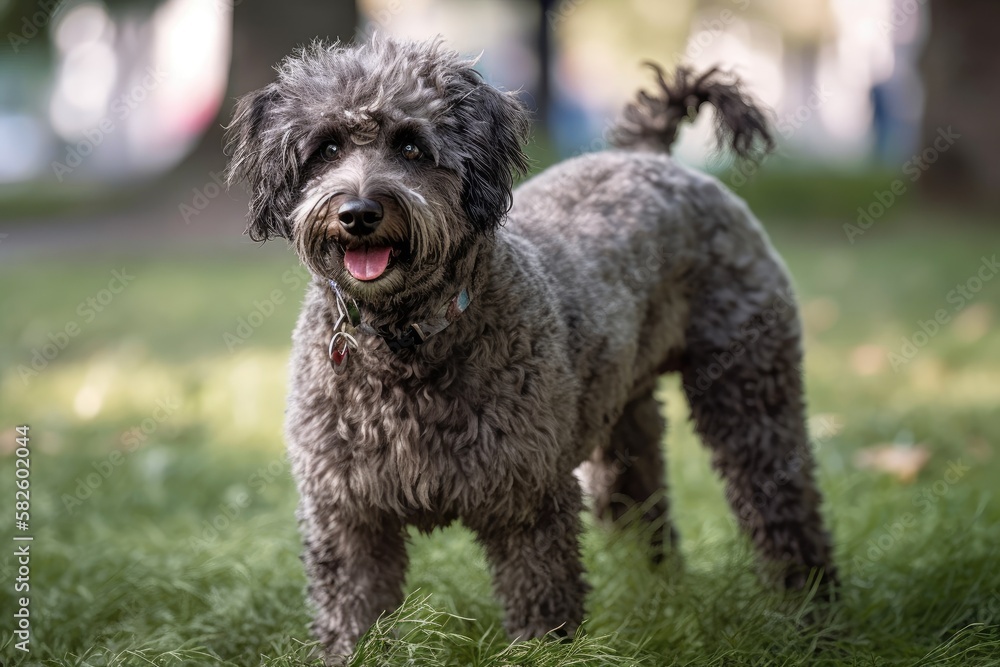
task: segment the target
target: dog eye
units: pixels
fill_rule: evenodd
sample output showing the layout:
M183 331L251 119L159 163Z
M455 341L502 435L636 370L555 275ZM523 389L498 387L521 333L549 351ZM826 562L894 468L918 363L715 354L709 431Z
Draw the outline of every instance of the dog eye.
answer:
M409 142L404 144L401 150L401 153L404 158L411 161L419 159L422 155L421 149L413 142Z
M336 142L328 141L321 145L318 153L325 161L332 161L338 159L340 152L340 147Z

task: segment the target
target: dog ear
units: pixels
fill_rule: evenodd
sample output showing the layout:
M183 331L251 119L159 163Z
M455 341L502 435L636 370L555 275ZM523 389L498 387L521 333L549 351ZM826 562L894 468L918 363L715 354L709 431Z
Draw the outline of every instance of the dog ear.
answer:
M273 112L281 99L276 87L272 84L242 97L237 101L232 121L226 129L226 153L231 155L226 174L227 185L240 181L245 183L250 194L247 233L254 241L265 241L274 236L289 238L291 233L288 217L293 207L293 197L299 176L293 148L285 136L269 130L269 126L274 123Z
M524 175L529 165L522 148L527 139L529 127L527 112L513 93L503 93L481 80L475 70L469 70L467 82L473 86L472 90L465 92L454 113L459 135L457 145L463 149L463 183L462 204L467 217L477 230L489 232L499 227L511 206L514 174Z

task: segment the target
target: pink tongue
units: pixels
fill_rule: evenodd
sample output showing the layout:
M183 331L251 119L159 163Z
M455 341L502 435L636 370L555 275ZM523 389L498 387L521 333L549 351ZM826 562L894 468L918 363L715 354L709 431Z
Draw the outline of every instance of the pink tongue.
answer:
M365 247L347 250L344 257L345 266L354 278L364 281L374 280L383 274L387 267L391 252L391 247Z

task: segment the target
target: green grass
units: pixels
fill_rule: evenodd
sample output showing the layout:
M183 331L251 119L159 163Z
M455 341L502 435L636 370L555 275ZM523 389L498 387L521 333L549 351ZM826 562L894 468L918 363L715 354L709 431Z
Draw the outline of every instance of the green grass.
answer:
M939 308L955 284L967 280L1000 243L988 229L957 229L944 220L926 226L886 220L850 246L836 221L824 226L772 225L774 238L797 279L808 333L806 370L822 485L845 585L832 607L768 591L756 581L753 556L733 525L706 453L692 436L676 379L667 378L661 388L671 426L667 449L676 523L681 533L684 568L650 566L634 532L611 533L588 522L583 551L593 589L585 628L571 645L534 641L511 646L503 634L482 554L460 526L413 538L407 604L365 636L354 665L716 665L1000 665L1000 462L993 447L1000 439L1000 280L988 283L912 360L894 373L885 357ZM302 290L289 252L247 245L239 249L172 256L113 256L0 267L3 314L0 320L0 494L7 509L13 496L13 425L30 423L32 448L31 656L14 651L10 630L15 604L11 512L4 510L0 564L0 660L5 665L309 665L312 652L294 514L296 493L282 454L281 429L288 340ZM923 444L933 455L912 482L855 466L854 452L890 442ZM70 321L81 328L61 352L25 384L17 368ZM282 299L245 342L230 352L223 337L277 289ZM124 268L136 278L89 322L77 306L107 286L112 270ZM948 474L954 460L969 470Z

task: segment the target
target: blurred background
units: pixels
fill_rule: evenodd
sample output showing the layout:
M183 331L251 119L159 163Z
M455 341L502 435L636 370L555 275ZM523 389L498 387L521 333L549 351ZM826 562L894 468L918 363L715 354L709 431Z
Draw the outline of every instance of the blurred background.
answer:
M814 438L844 569L864 592L875 578L897 587L854 600L887 626L904 618L913 651L930 650L939 635L921 629L949 614L984 628L960 639L972 646L996 635L1000 598L995 562L1000 512L990 494L1000 473L995 447L1000 436L1000 269L995 260L1000 244L1000 51L995 47L1000 3L981 0L396 0L265 2L258 0L0 0L0 252L0 494L12 499L15 425L30 424L34 451L32 511L38 533L38 633L43 658L133 649L139 656L196 645L218 656L295 653L288 636L306 639L294 521L295 494L282 453L281 428L290 333L308 276L281 241L260 246L243 235L246 194L222 187L222 135L236 98L271 81L275 62L313 37L351 41L379 31L418 39L441 34L453 48L480 58L486 80L520 94L536 119L529 149L535 169L605 146L604 131L621 106L653 78L643 61L732 69L772 111L779 148L758 166L732 164L710 143L710 112L682 133L677 159L713 173L755 209L797 279L806 333L806 371ZM691 435L675 379L662 387L672 422L671 481L689 512L678 513L686 550L723 553L737 538L704 454ZM428 571L408 584L441 593L460 612L496 621L483 572L466 572L467 590ZM480 562L468 537L454 530L414 548L417 561ZM906 553L925 550L924 580L937 582L928 597L963 600L964 607L927 614ZM14 561L0 557L0 617L8 618ZM922 519L900 538L888 528L909 512ZM959 579L940 578L956 561L967 564L968 590ZM612 577L589 555L594 578ZM972 470L945 477L954 460ZM625 633L612 617L597 629ZM198 664L193 653L177 664Z
M459 51L483 55L480 68L494 84L520 91L535 115L538 164L603 147L601 133L618 109L650 76L638 64L649 59L671 66L681 62L736 70L774 113L782 140L780 158L767 172L832 170L841 177L895 169L935 141L939 129L953 126L966 140L939 157L942 168L927 171L920 188L930 199L967 206L997 204L1000 166L993 157L1000 141L991 103L997 100L998 63L988 33L1000 10L986 1L932 2L925 0L679 0L669 3L600 0L480 1L437 0L300 3L293 12L279 6L224 0L6 0L0 7L0 24L8 42L0 59L0 153L0 200L6 217L26 218L91 209L106 211L162 191L194 173L221 168L220 134L235 97L270 81L273 63L311 37L352 40L379 30L416 39L442 35ZM684 160L704 167L710 154L707 117L685 136L678 153ZM169 221L149 214L135 226L150 227ZM161 228L159 236L180 236L185 230ZM732 174L733 180L743 183L751 174Z

